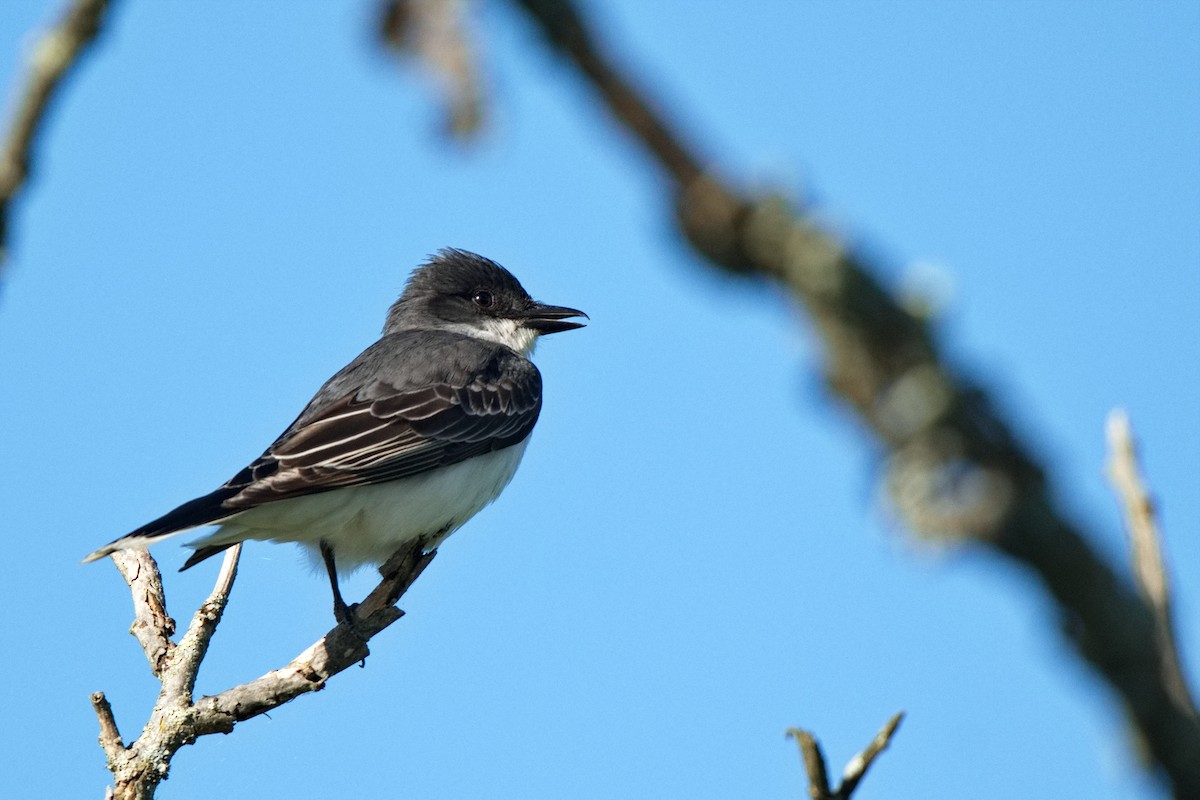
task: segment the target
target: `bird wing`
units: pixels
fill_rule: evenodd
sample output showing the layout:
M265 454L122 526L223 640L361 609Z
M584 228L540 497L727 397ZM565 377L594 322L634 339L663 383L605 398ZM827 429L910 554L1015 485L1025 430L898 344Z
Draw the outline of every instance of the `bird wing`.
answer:
M541 409L541 378L533 364L513 353L502 353L498 360L472 376L470 383L463 385L442 382L403 390L379 380L324 405L316 415L306 413L259 458L225 485L238 491L221 503L228 510L241 510L267 503L347 486L377 483L403 478L516 444L529 436Z
M124 547L141 547L186 529L219 522L256 506L348 486L379 483L411 476L519 443L531 433L541 409L541 377L534 364L510 349L454 334L423 331L412 331L384 337L328 381L288 429L256 460L215 491L184 504L90 554L83 560L92 561ZM203 557L199 550L184 568ZM206 556L222 548L204 548Z

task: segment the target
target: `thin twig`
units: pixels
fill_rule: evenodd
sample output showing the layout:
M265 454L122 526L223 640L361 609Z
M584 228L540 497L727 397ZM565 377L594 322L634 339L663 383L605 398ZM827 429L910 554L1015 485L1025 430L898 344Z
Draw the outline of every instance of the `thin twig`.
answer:
M809 787L809 795L812 800L829 800L831 793L828 780L826 761L822 748L813 734L805 730L792 728L787 730L786 735L793 738L797 741L808 779Z
M62 16L58 24L44 35L34 49L27 76L0 154L0 267L5 260L8 238L8 222L12 201L24 184L30 173L36 136L63 78L94 39L100 28L109 0L75 0Z
M1128 415L1120 408L1109 413L1106 428L1109 450L1107 473L1124 513L1130 545L1134 579L1142 595L1155 612L1159 642L1163 655L1164 678L1177 704L1195 714L1196 706L1188 687L1180 660L1174 625L1170 583L1163 553L1162 540L1154 505L1139 466L1136 443Z
M809 795L812 800L849 800L874 760L886 749L904 716L903 712L899 712L890 719L876 735L867 747L853 757L846 765L840 785L836 790L830 790L825 757L819 742L811 732L795 728L790 729L785 733L796 740L804 763L809 785Z
M111 764L123 752L124 746L112 710L111 706L103 692L96 692L91 695L91 701L98 718L100 731L99 742Z
M207 653L208 646L224 612L237 571L242 545L238 543L226 550L216 583L208 598L202 603L195 614L189 627L177 646L169 670L163 677L163 692L169 695L178 695L190 702L201 662Z
M837 791L840 798L849 798L874 761L889 745L904 716L904 712L898 712L883 726L866 748L851 759L844 768L841 785Z
M1174 691L1163 682L1164 667L1153 609L1089 543L1082 530L1063 511L1040 463L980 387L947 364L925 320L907 311L874 276L880 272L862 255L851 251L812 216L780 195L749 196L700 166L708 163L609 57L572 0L513 0L535 23L557 51L586 77L613 115L671 179L676 218L683 234L700 254L726 271L779 281L806 309L824 348L828 385L860 418L888 454L886 483L897 509L914 531L938 539L971 539L1031 570L1057 605L1055 618L1070 621L1063 630L1082 658L1120 694L1153 759L1167 775L1178 797L1200 797L1200 719L1174 701Z

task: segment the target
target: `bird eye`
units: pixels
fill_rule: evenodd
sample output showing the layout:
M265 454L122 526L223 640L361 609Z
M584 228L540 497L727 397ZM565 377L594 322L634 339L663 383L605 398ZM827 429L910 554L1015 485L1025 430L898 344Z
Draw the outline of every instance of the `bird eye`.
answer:
M474 303L481 308L490 308L494 303L494 297L491 292L484 290L480 290L475 292L472 298Z

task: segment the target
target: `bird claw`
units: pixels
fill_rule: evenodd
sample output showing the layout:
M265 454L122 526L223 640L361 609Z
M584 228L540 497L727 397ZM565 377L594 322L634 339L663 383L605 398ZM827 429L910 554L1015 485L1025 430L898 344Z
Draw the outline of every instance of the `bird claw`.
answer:
M358 625L357 610L360 604L356 603L347 605L340 597L335 597L334 608L334 616L338 625L344 627L357 638L366 644L369 638Z

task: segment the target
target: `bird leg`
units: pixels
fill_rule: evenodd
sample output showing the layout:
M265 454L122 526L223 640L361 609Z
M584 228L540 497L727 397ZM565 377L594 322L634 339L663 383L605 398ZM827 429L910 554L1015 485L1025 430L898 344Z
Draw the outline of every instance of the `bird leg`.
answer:
M334 555L332 548L327 541L322 539L319 543L319 548L329 577L333 595L335 620L340 624L348 626L351 630L355 630L355 620L353 612L354 606L347 606L341 594L337 574Z

